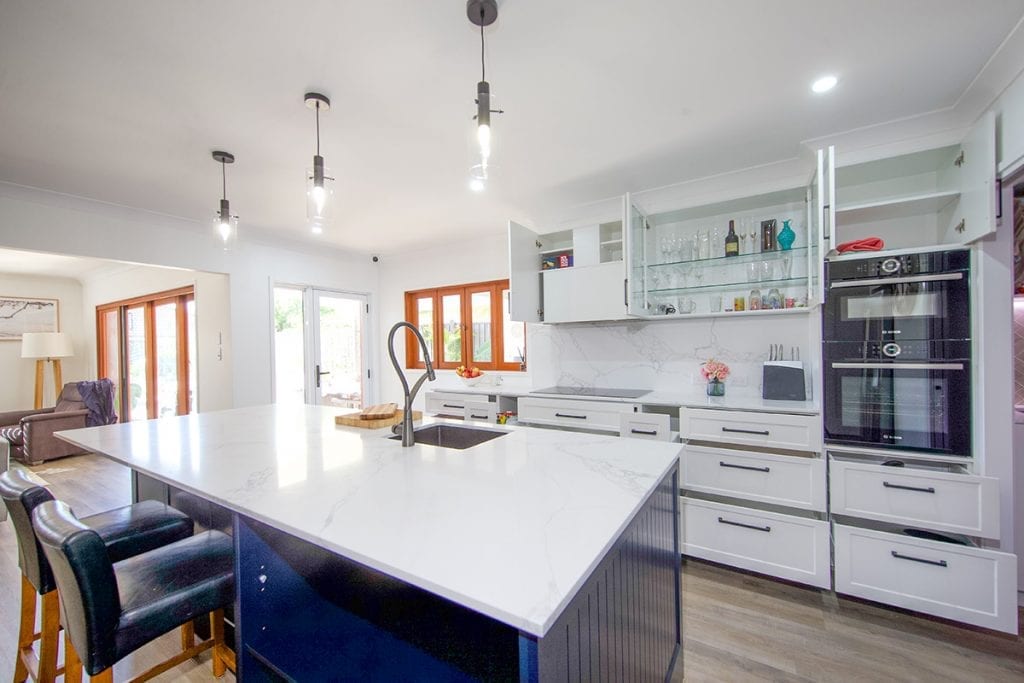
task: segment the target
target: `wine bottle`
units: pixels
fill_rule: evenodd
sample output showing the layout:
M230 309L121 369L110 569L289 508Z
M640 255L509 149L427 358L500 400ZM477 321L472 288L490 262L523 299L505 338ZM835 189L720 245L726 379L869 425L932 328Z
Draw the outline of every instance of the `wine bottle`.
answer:
M728 233L725 238L725 256L730 257L739 255L739 239L734 228L734 221L730 219Z

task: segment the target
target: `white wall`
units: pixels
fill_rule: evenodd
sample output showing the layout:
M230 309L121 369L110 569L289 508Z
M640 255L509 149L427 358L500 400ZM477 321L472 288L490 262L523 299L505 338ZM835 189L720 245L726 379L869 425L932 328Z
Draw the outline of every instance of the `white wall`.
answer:
M92 378L95 352L89 344L90 337L83 324L82 305L82 286L75 279L0 273L0 294L11 296L59 299L59 319L60 331L70 333L74 347L74 356L61 360L63 382L78 381ZM3 374L3 380L0 384L0 410L30 409L34 406L35 360L21 358L21 343L17 341L0 341L0 370ZM44 406L54 406L55 395L52 365L47 363L44 376Z
M271 283L275 281L307 283L327 288L367 293L374 305L378 286L378 272L370 258L326 247L286 246L259 241L259 236L245 230L244 215L238 248L226 253L215 244L205 224L53 193L0 183L0 246L182 268L229 275L232 404L238 407L271 402ZM379 344L374 344L375 356L379 356Z
M148 266L127 265L84 278L82 290L83 311L85 335L89 344L90 374L97 374L96 327L96 306L124 299L166 291L190 285L194 287L196 314L197 357L192 361L196 364L198 386L194 388L197 408L202 412L232 407L231 339L229 279L226 275Z

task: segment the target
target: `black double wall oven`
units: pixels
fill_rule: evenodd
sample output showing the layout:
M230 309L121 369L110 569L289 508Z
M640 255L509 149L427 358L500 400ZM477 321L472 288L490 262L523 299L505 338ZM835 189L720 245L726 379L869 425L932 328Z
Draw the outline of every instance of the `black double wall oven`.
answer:
M971 375L970 251L963 249L829 261L826 265L826 294L823 321L824 420L826 442L852 447L906 450L954 456L971 456Z

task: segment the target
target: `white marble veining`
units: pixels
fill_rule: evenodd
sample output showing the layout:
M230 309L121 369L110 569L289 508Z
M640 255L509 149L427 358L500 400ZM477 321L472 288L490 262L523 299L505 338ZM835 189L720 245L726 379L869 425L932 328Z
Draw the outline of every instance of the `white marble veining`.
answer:
M161 480L208 499L537 636L543 636L658 483L677 461L680 445L630 439L626 448L621 438L538 429L493 427L509 434L464 451L420 445L403 449L399 442L385 438L389 431L336 427L333 418L338 411L319 407L278 405L246 408L60 432L60 437Z

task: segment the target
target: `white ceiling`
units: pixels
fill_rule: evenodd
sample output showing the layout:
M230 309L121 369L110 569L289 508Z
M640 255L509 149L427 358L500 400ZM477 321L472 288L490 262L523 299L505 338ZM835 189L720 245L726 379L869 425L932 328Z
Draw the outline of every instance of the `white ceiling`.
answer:
M530 217L561 207L799 155L801 141L953 106L1024 14L1024 0L857 0L692 1L676 0L503 0L497 24L488 29L488 77L505 113L493 125L501 173L487 192L475 196L467 187L475 83L479 77L479 37L465 17L465 0L338 1L190 0L159 2L136 0L1 0L0 5L0 179L204 221L213 216L220 190L220 167L209 157L211 149L231 150L238 162L228 169L228 194L245 227L284 231L289 239L320 239L361 251L395 252L438 239L456 239L501 230L508 217ZM335 221L328 234L315 238L305 232L304 173L314 151L314 121L301 96L311 88L331 96L334 107L322 117L322 149L337 182ZM827 71L840 75L840 85L826 97L811 94L809 82Z
M6 249L0 249L0 274L33 275L74 279L81 282L89 277L125 268L127 264L108 260Z

